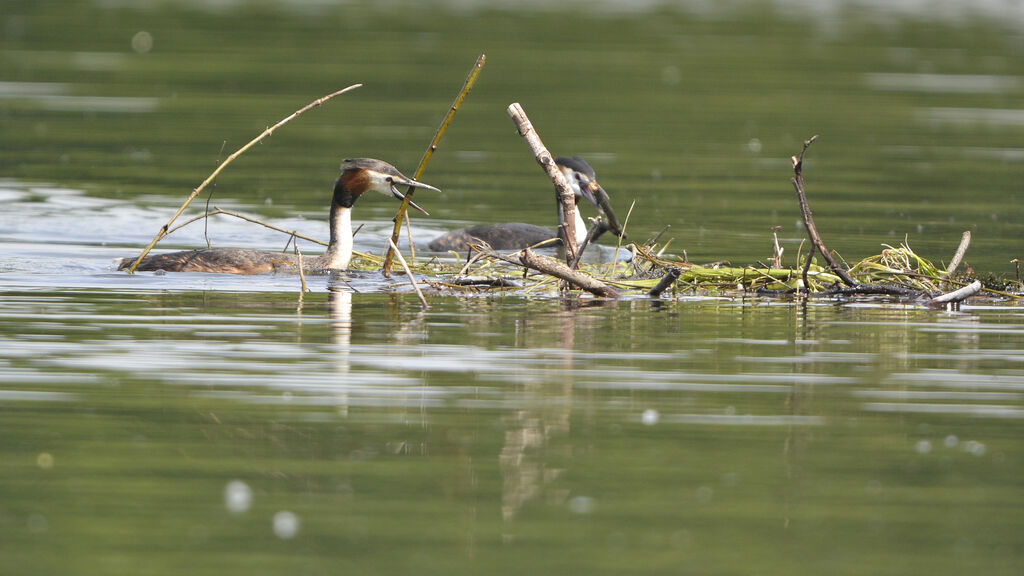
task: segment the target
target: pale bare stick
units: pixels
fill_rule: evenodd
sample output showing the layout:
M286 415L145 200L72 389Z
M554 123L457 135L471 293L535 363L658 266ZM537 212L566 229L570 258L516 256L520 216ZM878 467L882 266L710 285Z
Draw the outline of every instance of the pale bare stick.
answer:
M562 171L556 164L552 156L541 140L522 107L519 103L513 103L506 109L515 124L519 133L524 139L537 161L546 172L554 184L561 209L559 214L562 219L559 223L559 232L563 237L566 248L566 264L571 264L576 260L577 248L575 233L575 201L574 194L567 181Z
M971 239L971 231L964 231L962 235L961 241L952 259L947 267L946 273L947 277L951 276L962 260L965 253L969 246Z
M308 290L304 274L303 255L297 243L295 243L294 246L295 253L297 254L298 267L298 271L300 279L301 287L301 292L304 293Z
M191 194L165 225L164 224L150 243L141 253L128 271L129 274L134 273L142 260L160 240L167 236L170 227L196 197L236 158L271 134L279 128L310 109L319 106L330 99L361 86L363 84L355 84L320 98L298 110L269 128L225 159Z
M393 254L395 255L404 269L409 279L411 284L419 298L422 304L424 309L429 308L429 306L423 294L417 284L412 272L401 253L393 241L388 237L388 241Z
M979 280L968 285L953 291L938 296L926 302L926 306L934 308L952 305L957 305L968 298L982 292L982 284Z
M568 266L548 257L538 255L529 249L525 249L520 252L520 262L527 267L565 281L597 296L609 298L619 298L619 293L599 280L578 271L571 270Z

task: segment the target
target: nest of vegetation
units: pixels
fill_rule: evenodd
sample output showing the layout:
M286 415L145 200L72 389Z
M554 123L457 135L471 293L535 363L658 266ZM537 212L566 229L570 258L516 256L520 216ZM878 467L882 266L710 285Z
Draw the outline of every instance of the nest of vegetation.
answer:
M431 278L427 283L437 291L453 293L510 292L521 294L550 294L582 290L604 298L627 296L660 297L663 293L673 295L795 297L845 297L875 295L922 303L932 307L956 307L967 298L983 293L1000 298L1020 299L1022 287L1018 268L1017 281L989 279L987 288L969 272L958 273L957 269L970 243L971 234L966 232L948 265L941 267L917 254L906 240L897 247L886 245L881 253L851 264L838 261L826 247L815 225L807 203L802 174L803 157L815 137L805 142L800 155L793 157L794 175L793 182L809 239L810 250L796 257L805 264L798 268L784 266L778 238L773 230L773 254L768 263L739 267L726 263L694 264L676 255L665 254L668 245L660 246L656 238L642 244L633 243L617 246L611 263L577 266L587 242L579 248L577 258L567 258L568 265L526 249L510 253L499 253L482 243L473 245L464 265L458 267L434 259L415 270ZM597 219L587 238L595 238L595 231L608 226ZM632 256L627 261L618 257L623 251Z
M806 254L797 254L802 267L785 267L777 237L771 258L754 266L737 267L722 263L699 265L666 253L667 245L658 245L659 236L645 243L623 243L621 229L619 246L609 264L579 265L589 242L613 226L596 219L583 246L576 246L571 215L575 209L572 192L521 106L514 102L507 110L521 136L554 185L566 222L564 228L566 263L539 254L530 248L511 253L499 253L484 244L473 245L464 266L433 259L424 264L408 264L396 246L414 188L409 189L403 199L385 257L356 253L351 268L391 272L393 258L397 258L425 307L427 303L414 275L427 276L429 285L441 293L478 293L561 294L579 289L609 300L629 295L658 298L663 294L682 295L828 297L879 295L921 302L934 307L954 307L967 298L984 292L1002 298L1020 298L1023 288L1018 264L1016 282L989 278L986 287L969 273L956 273L970 242L970 232L965 232L956 253L944 269L916 254L906 241L898 247L886 246L881 253L850 265L837 259L826 247L814 223L805 193L802 171L804 154L817 137L805 141L799 155L793 157L793 183L808 238ZM362 85L356 84L320 98L287 116L229 156L191 194L127 271L133 273L141 260L159 241L178 228L218 213L235 216L284 232L288 232L245 216L216 208L173 228L176 218L236 158L294 118ZM412 179L417 181L486 62L486 56L481 53L433 137ZM304 292L306 288L300 252L298 269ZM298 238L323 243L290 231L291 240ZM628 262L619 258L620 250L632 255Z

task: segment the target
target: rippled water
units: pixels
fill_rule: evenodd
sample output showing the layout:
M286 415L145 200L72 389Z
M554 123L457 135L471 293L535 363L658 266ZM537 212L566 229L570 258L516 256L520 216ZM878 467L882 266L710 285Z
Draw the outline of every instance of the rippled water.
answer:
M743 265L768 257L770 227L780 225L788 259L800 249L789 157L816 132L805 171L817 222L830 246L854 261L905 239L925 257L943 262L965 229L975 236L966 261L980 274L1011 274L1022 236L1020 110L1024 70L1016 12L995 2L932 5L785 1L651 5L535 6L536 12L468 3L399 4L103 2L17 3L0 11L0 557L0 572L15 574L431 573L1018 574L1023 560L1024 314L1018 302L972 301L955 313L884 300L814 301L692 297L611 301L516 294L437 295L424 310L401 278L359 271L311 277L302 296L295 275L119 274L113 260L136 254L215 164L261 130L312 99L357 81L367 85L292 123L219 176L211 203L324 239L327 195L341 157L379 156L410 172L477 53L490 60L424 178L445 193L417 198L433 215L414 221L416 245L462 224L510 219L545 224L554 215L548 186L504 113L509 102L520 100L555 154L580 153L593 163L622 218L632 201L631 239L652 237L670 223L671 252ZM380 253L395 203L367 198L355 210L356 250ZM284 237L227 217L211 221L207 234L215 245L283 249ZM165 239L159 249L205 246L204 228L196 224Z

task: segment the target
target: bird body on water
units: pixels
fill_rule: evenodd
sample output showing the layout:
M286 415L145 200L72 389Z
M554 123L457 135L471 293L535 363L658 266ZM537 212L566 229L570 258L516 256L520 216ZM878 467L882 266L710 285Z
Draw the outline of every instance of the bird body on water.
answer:
M302 258L303 270L337 270L347 268L351 260L353 248L351 210L354 204L363 193L371 191L400 199L404 196L398 191L397 186L410 186L438 191L438 189L406 177L390 164L376 159L361 158L345 160L341 167L341 173L335 183L330 212L330 237L327 249L322 256ZM210 272L240 274L258 274L276 271L298 271L299 255L280 252L227 248L215 248L174 252L144 257L137 269L141 271ZM126 270L134 264L135 258L121 259L118 270ZM416 209L424 211L414 204L409 204Z
M428 245L430 249L436 252L455 251L465 251L471 244L481 241L498 250L513 250L526 248L560 236L555 230L537 225L516 222L491 225L478 225L449 232L431 241ZM607 194L597 182L595 172L589 164L577 155L572 157L558 157L555 161L565 175L577 203L575 214L575 235L578 246L584 241L587 235L587 226L579 211L579 201L582 197L595 206L608 220L609 228L617 234L621 234L621 229L609 204ZM559 222L564 221L559 203Z

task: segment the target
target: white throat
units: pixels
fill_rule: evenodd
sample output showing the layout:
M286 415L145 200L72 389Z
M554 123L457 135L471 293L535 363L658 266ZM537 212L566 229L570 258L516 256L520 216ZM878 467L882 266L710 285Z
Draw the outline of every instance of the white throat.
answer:
M343 269L347 268L351 260L353 249L353 243L351 219L351 209L334 203L330 216L330 239L327 251L323 256L324 262L323 267L329 269Z
M577 205L575 212L575 234L577 245L578 246L582 244L586 238L588 232L587 225L580 214L579 205Z

